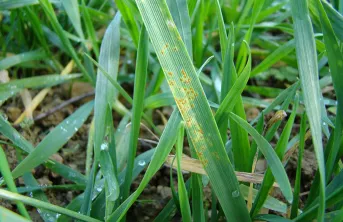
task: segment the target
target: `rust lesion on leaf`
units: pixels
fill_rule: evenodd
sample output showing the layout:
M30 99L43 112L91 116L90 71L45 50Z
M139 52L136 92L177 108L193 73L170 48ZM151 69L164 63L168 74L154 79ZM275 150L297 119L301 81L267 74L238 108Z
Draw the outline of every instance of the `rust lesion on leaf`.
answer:
M168 82L169 86L175 86L176 84L177 83L173 80L169 80Z
M187 127L191 127L192 126L193 118L189 117L188 116L185 120L186 125Z
M190 100L194 100L198 95L198 94L194 89L193 87L188 88L184 87L184 90L187 96Z
M167 72L168 76L172 77L173 75L174 74L170 71Z
M220 157L218 152L212 152L213 156L218 160L220 160Z
M205 168L208 164L208 160L206 159L205 158L203 152L199 151L196 151L197 155L199 159L202 163Z
M180 99L175 98L175 101L181 113L184 113L188 111L190 107L188 103L187 105L187 100L185 99L180 98Z
M161 54L164 55L165 54L167 49L169 48L169 44L167 43L165 43L161 50Z
M196 143L203 141L205 141L204 133L202 129L199 124L200 123L194 122L193 125L194 126L192 130L193 130L195 136L194 141Z
M182 67L181 72L182 78L181 76L180 81L186 84L189 84L191 80L191 78L189 76L188 77L186 72Z
M202 152L206 150L206 146L204 145L200 145L199 148L200 151Z

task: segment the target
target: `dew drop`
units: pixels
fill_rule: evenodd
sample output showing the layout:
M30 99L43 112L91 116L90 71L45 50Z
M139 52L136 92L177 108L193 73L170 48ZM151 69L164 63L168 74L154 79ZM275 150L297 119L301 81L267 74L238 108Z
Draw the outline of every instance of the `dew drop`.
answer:
M60 127L63 132L67 133L67 130L62 126Z
M140 160L139 162L138 160L138 165L143 166L145 166L146 162L144 160Z
M101 145L100 149L104 151L107 150L108 150L108 143L104 142L106 143L101 144Z
M236 190L232 192L232 197L235 197L233 198L239 197L240 193L238 190Z
M101 187L97 187L96 189L99 193L100 191L101 193L102 189Z

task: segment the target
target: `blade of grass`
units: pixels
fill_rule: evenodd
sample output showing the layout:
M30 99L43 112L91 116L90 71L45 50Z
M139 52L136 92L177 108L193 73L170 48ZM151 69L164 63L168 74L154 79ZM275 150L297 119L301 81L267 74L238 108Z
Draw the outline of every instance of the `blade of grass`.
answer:
M87 182L85 191L83 196L83 200L81 205L79 209L78 209L81 214L84 214L88 216L90 215L92 200L94 190L96 181L95 182L96 174L98 169L98 165L96 160L94 158L92 167L90 173L90 174L87 179L88 180Z
M25 222L30 222L30 220L26 219L26 218L19 215L10 210L7 209L1 206L0 207L0 220L3 221L7 220L8 221Z
M172 19L166 3L163 1L152 0L143 2L137 1L137 5L142 17L157 55L177 104L185 122L187 131L197 152L198 157L202 161L224 210L228 220L243 220L250 221L246 206L238 188L238 182L236 178L231 164L226 154L219 132L199 81L196 76L196 72L180 36Z
M99 68L96 81L95 98L94 123L95 128L94 141L94 150L95 160L98 161L100 150L101 145L103 142L105 134L105 125L107 109L112 105L116 96L116 89L106 77L104 73ZM121 16L118 12L115 17L112 21L108 27L106 31L101 45L99 61L99 65L115 80L116 80L118 73L119 60L120 52L120 46L119 42L120 38L120 24Z
M271 196L268 196L263 207L280 213L287 213L287 204L286 204ZM240 189L245 199L247 200L249 195L250 189L251 188L243 184L241 184L240 187ZM252 189L252 195L254 200L256 200L256 195L257 197L258 190L254 189Z
M199 2L199 6L198 11L195 15L195 20L197 21L195 25L195 32L193 35L193 41L192 39L193 45L193 53L195 64L198 68L202 63L203 53L203 47L204 49L203 42L203 35L204 27L205 15L204 17L205 11L205 2L204 0L200 0ZM143 20L144 22L144 17Z
M187 1L185 0L167 0L167 2L169 9L181 36L186 46L188 52L191 58L192 58L192 41L191 24L188 9Z
M177 134L181 120L181 116L177 110L174 110L167 124L154 153L148 168L139 186L134 193L129 196L116 210L110 217L108 221L112 222L121 220L132 205L143 191L145 187L153 176L163 164L165 159L170 152L177 138Z
M0 115L0 131L2 135L6 137L13 142L14 145L22 150L27 153L33 152L34 148L18 131L17 131L12 127L10 123L3 118L4 117ZM45 166L52 170L54 172L69 180L74 182L78 184L85 184L86 182L85 177L80 173L70 168L65 165L61 164L56 161L52 160L48 160L45 164Z
M84 23L88 37L89 37L92 43L92 47L95 55L98 60L99 58L99 53L100 55L98 43L95 30L89 13L89 9L86 7L85 2L86 1L82 0L81 4L82 4L81 10L83 14L83 17Z
M76 0L61 0L61 3L69 18L69 19L73 26L78 36L84 39L84 36L81 24L80 14L79 9L78 1Z
M232 23L230 26L229 35L229 39L226 35L226 31L221 30L221 26L224 26L223 21L220 21L220 15L218 15L219 30L221 43L226 44L221 46L223 66L222 78L220 92L220 102L224 102L223 101L225 97L228 93L233 83L231 77L232 79L232 75L235 75L234 56L234 46L235 42L234 35L234 28ZM226 115L222 125L221 127L218 127L222 138L224 144L227 140L227 131L228 127L229 117ZM217 0L216 6L217 13L221 13L220 8L219 2Z
M291 0L291 8L294 24L296 48L296 52L301 83L306 111L309 120L313 143L315 151L318 167L320 174L320 206L317 219L319 221L323 221L325 208L325 172L321 126L321 106L320 102L321 96L319 89L318 70L317 59L314 38L311 21L310 20L308 10L307 1L303 0Z
M36 76L34 77L26 78L15 80L9 81L11 82L5 83L0 85L0 92L3 91L7 91L13 89L35 88L40 88L52 86L63 83L70 80L80 77L80 75L78 74L74 74L66 75L62 76L62 75L53 74L51 75Z
M300 134L300 138L298 160L297 168L296 173L296 178L294 188L294 200L291 207L291 213L290 218L293 219L298 215L299 200L300 188L301 180L301 176L302 162L305 144L306 124L306 113L304 112L301 119Z
M62 27L58 21L55 13L53 8L51 4L48 0L39 0L39 2L43 9L45 14L49 19L53 28L59 37L63 45L67 51L68 53L73 59L78 67L88 80L92 83L96 82L94 81L95 77L90 75L82 64L73 46L68 38L65 33Z
M127 7L127 1L129 0L116 0L116 5L118 8L123 17L124 22L126 25L130 33L132 39L136 47L137 45L138 47L139 39L139 30L137 24L131 11L129 7Z
M80 13L79 8L78 1L76 0L62 0L61 2L64 9L78 36L81 40L81 42L82 50L88 54L89 54L89 50L85 42L85 38L81 23ZM83 55L85 66L84 66L90 77L95 77L94 69L90 60L84 55Z
M17 193L17 188L12 176L8 163L7 158L6 160L6 155L3 150L2 146L0 144L0 171L6 183L9 190L15 193ZM30 217L24 205L21 201L16 201L16 204L21 215L25 217L26 218L30 219Z
M295 41L292 39L283 45L279 47L269 55L259 64L255 67L254 68L251 73L251 76L254 76L265 71L269 68L274 64L279 61L284 57L291 53L295 48Z
M292 202L293 198L291 187L287 175L283 166L280 160L274 150L264 137L259 134L256 130L245 121L238 116L232 113L230 113L230 117L236 122L242 126L254 139L259 149L263 154L264 155L271 170L274 176L280 187L280 189L284 195L288 202Z
M269 165L267 170L265 174L261 189L259 191L250 213L251 217L254 218L260 211L270 191L275 180L275 172L273 178L272 169L273 165ZM275 151L280 160L281 161L287 148L287 146L292 129L296 115L297 110L299 101L299 97L296 97L295 102L292 113L287 122L284 128L275 148Z
M337 37L340 41L343 41L343 18L342 14L335 10L329 2L323 1L322 1L325 11L332 25L332 27ZM316 9L316 5L315 0L310 0L309 3L309 7L313 16L315 16L318 21L319 19L319 14L318 16L319 11L317 10Z
M67 166L56 161L50 160L48 160L45 164L45 166L52 170L53 172L58 174L67 179L77 184L85 185L87 181L84 175L78 172Z
M150 162L155 151L155 149L151 149L139 155L135 158L133 173L132 182L133 182L146 167ZM104 218L105 214L105 205L104 207L105 197L104 192L103 192L98 195L97 199L96 198L92 204L92 206L91 215L95 217L100 219ZM124 170L119 173L118 176L118 181L121 187L122 187L124 183L124 179L126 172L125 173L126 169L125 167ZM103 189L103 185L101 186L96 185L96 189L99 190ZM93 199L97 196L93 194Z
M252 14L249 28L244 37L244 40L249 44L250 44L252 33L258 16L264 4L265 0L262 0L258 1L253 1ZM246 48L242 45L241 45L238 53L237 62L237 68L239 74L243 69L246 63L246 57L244 56L246 52L245 50Z
M27 188L28 187L33 187L39 185L31 173L25 173L23 176L24 182ZM45 209L37 209L37 211L41 217L44 221L48 221L52 219L50 218L54 218L58 217L58 215L52 212L44 210ZM49 202L48 198L42 190L36 190L34 191L29 191L31 197L42 201ZM45 186L44 184L43 186Z
M59 84L65 82L69 81L72 79L79 77L81 75L77 75L76 74L72 75L60 77L55 75L50 75L34 77L15 80L0 85L0 105L6 101L9 98L14 96L23 89L26 88L39 88L47 86L51 86Z
M192 205L192 217L193 221L205 222L204 203L203 204L204 199L203 195L204 197L202 186L202 176L199 175L195 173L191 173L191 185ZM192 156L193 158L197 158L195 150L192 144L190 142L190 147ZM200 161L199 162L201 165Z
M34 35L38 38L39 41L46 53L52 60L53 61L56 68L60 68L61 65L59 63L52 54L52 53L50 50L42 28L42 25L39 18L35 13L34 9L31 7L25 7L24 10L27 14L29 18L31 24L34 31Z
M225 25L221 9L221 6L219 0L216 0L215 3L216 12L218 21L219 32L220 42L221 51L222 59L223 63L225 60L225 58L227 46L230 46L228 42L228 39L225 27ZM231 31L233 31L234 30L230 30L230 40L232 44L234 42Z
M246 84L249 78L251 69L251 56L250 49L245 41L244 43L247 48L248 61L243 70L240 74L238 78L236 72L233 62L234 52L234 47L231 45L228 46L227 54L231 50L231 54L230 59L228 56L229 61L224 61L231 64L231 68L228 69L227 78L228 87L226 90L230 90L227 98L233 98L238 101L231 104L229 104L229 101L224 98L221 105L223 109L225 104L234 105L232 111L243 119L245 120L246 118L244 107L241 95L242 91ZM230 120L231 139L232 143L233 151L234 156L240 158L236 158L235 165L235 169L242 171L249 172L251 168L251 163L249 163L250 141L249 143L248 133L241 127L233 121L228 118L224 120L219 120L216 116L216 121L220 129L222 129L222 136L227 130L227 120ZM230 41L228 42L230 43L234 37L233 28L232 28ZM239 90L235 96L234 95L237 86ZM216 113L221 114L221 106ZM228 114L229 110L225 108L226 116L228 117L227 112ZM220 125L225 123L225 127Z
M12 56L8 57L3 58L5 59L0 60L0 70L5 70L22 63L34 61L43 59L47 57L47 56L46 52L42 49L37 49L37 50L26 52Z
M89 222L100 222L100 221L84 215L78 213L73 211L68 210L62 207L61 207L41 201L21 195L17 194L1 189L0 190L0 198L6 199L12 201L20 201L28 205L52 211L58 213L67 215L73 218Z
M343 109L343 83L340 78L341 78L341 71L343 67L343 54L339 47L339 43L336 38L335 34L328 17L321 2L322 1L315 0L315 4L320 18L321 25L323 32L323 36L326 50L328 58L328 61L335 91L338 102L337 114L336 121L336 127L335 131L338 135L335 135L335 145L326 163L326 175L328 181L332 173L336 158L339 148L339 143L341 135L342 127L343 122L341 117Z
M92 110L93 106L93 102L89 102L81 107L70 116L52 130L37 146L12 172L14 178L16 178L31 170L35 167L41 164L49 158L53 154L57 152L77 131L80 128L87 118Z
M34 187L39 185L38 183L33 176L32 173L25 173L23 176L25 186L28 187ZM50 218L54 218L58 217L57 214L53 213L54 212L47 211L43 209L37 209L37 211L40 216L44 221L48 221L52 219ZM35 190L37 191L32 191L29 193L30 197L43 201L50 203L47 197L43 191L41 190ZM17 148L16 150L16 154L18 161L22 161L22 154ZM18 188L18 192L19 194L19 190Z
M136 66L134 88L133 104L132 113L132 120L131 118L132 125L131 129L129 147L129 151L125 181L123 191L123 199L125 200L129 195L131 184L132 176L132 172L134 161L136 154L138 140L140 127L140 123L143 111L144 99L146 83L149 51L148 36L144 26L142 26L138 45Z
M182 121L178 134L178 138L176 142L177 161L177 165L178 187L178 194L180 205L182 217L183 221L188 222L192 221L191 212L189 203L188 196L181 169L181 163L183 146L184 132L184 124Z
M112 77L111 76L102 66L92 58L87 54L85 54L97 67L107 79L118 91L126 100L128 102L131 104L133 103L133 101L131 97L119 83Z
M103 143L101 146L100 156L99 160L101 168L102 173L105 179L105 185L106 201L106 205L110 204L107 202L112 202L116 201L119 196L119 185L117 180L115 171L113 166L113 162L110 155L108 146L110 146L106 143ZM106 207L106 211L107 211L111 212L112 210L113 209L108 209L108 207ZM106 212L106 214L105 218L109 217L107 212Z
M290 222L293 221L286 218L284 218L280 216L269 214L259 214L261 215L257 215L254 219L260 221L265 221L282 222Z

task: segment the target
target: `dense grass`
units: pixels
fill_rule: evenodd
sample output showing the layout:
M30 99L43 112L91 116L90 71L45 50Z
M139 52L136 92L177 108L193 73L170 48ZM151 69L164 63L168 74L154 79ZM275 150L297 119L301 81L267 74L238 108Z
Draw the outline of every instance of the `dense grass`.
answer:
M0 198L12 201L17 207L16 213L0 206L0 221L30 221L27 205L35 207L43 221L68 221L72 218L85 221L117 221L126 219L126 213L137 200L157 171L166 165L176 169L177 191L171 179L172 198L154 220L165 221L179 215L185 221L290 221L343 221L342 123L343 107L343 83L341 79L343 67L343 1L299 0L284 1L258 0L239 1L203 0L117 0L113 1L81 0L50 1L46 0L6 0L0 2L0 68L1 72L0 99L1 110L0 121L0 166L1 178ZM95 89L95 100L86 103L48 132L44 138L35 146L20 134L21 128L30 128L35 123L33 113L53 87L76 81L90 83ZM86 121L90 122L84 171L79 172L50 158L53 154L59 152ZM318 169L304 203L299 203L302 191L301 168L305 149L315 153ZM68 180L72 183L45 187L37 182L31 170L42 164L56 174ZM57 206L49 203L45 189L80 190L80 194L66 206ZM157 141L156 147L137 155L137 148L144 135L140 134L141 127L148 128ZM25 108L22 114L14 123L7 120L5 111L8 104L18 101L21 95ZM4 149L15 148L18 164L11 170ZM297 154L298 163L294 178L287 176L286 169L290 159ZM174 110L162 117L164 128L156 126L158 113L168 106ZM211 186L211 208L204 204L206 186ZM258 161L266 161L267 166L262 174L255 171ZM144 176L134 191L132 184L140 173ZM24 94L33 89L38 92L32 100ZM259 111L253 118L249 118L248 111L253 109ZM273 198L277 189L281 191L283 198ZM18 186L17 178L22 178L25 186ZM128 84L134 88L132 94L126 90ZM5 72L9 73L10 80L4 80ZM120 116L119 123L115 124L115 116ZM184 171L192 173L185 177Z

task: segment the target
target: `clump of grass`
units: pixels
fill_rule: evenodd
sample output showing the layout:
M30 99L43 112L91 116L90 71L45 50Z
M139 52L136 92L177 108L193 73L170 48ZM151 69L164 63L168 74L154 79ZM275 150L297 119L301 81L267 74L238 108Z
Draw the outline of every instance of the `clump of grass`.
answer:
M343 28L342 1L327 2L318 0L264 1L224 1L148 0L104 2L95 0L47 1L7 1L0 2L1 37L1 53L0 68L4 83L0 85L0 105L6 107L22 90L45 89L25 106L26 110L14 124L7 120L5 112L0 115L0 143L5 147L15 147L18 164L11 170L5 152L0 149L1 184L0 198L12 201L18 206L16 213L0 206L0 220L30 221L26 205L35 207L43 221L67 221L71 218L86 221L124 221L128 211L138 199L158 170L167 165L177 170L177 192L172 185L173 196L154 220L158 221L169 220L178 213L184 221L246 221L261 220L266 221L293 220L297 221L324 220L341 221L343 197L342 174L342 147L343 85L338 76L343 66L342 33ZM19 133L19 127L29 128L33 121L26 111L32 113L52 88L73 81L87 82L95 87L95 99L82 106L56 126L35 146ZM50 158L65 145L86 121L90 121L84 174ZM305 149L311 150L305 141L310 137L318 168L303 206L299 202L302 190L301 169ZM44 187L36 181L31 170L41 165L68 180L72 183ZM50 204L45 189L80 190L80 194L65 207ZM155 147L137 155L139 141L145 140L140 133L142 126L156 138ZM287 176L285 166L299 148L295 178ZM167 117L162 114L163 130L158 127L155 113L166 107L174 108ZM205 204L204 189L207 185L211 187L211 207ZM255 171L257 161L265 161L268 165L262 174ZM143 177L136 189L132 191L132 184L142 172ZM300 77L285 83L289 70ZM273 195L275 189L279 189L285 199L276 199ZM247 115L250 108L259 111L252 119ZM23 178L24 186L15 186L17 178ZM127 91L123 83L133 86L133 94ZM183 171L191 172L190 177L184 177ZM177 158L174 165L170 160L173 156ZM11 80L6 80L6 70Z

